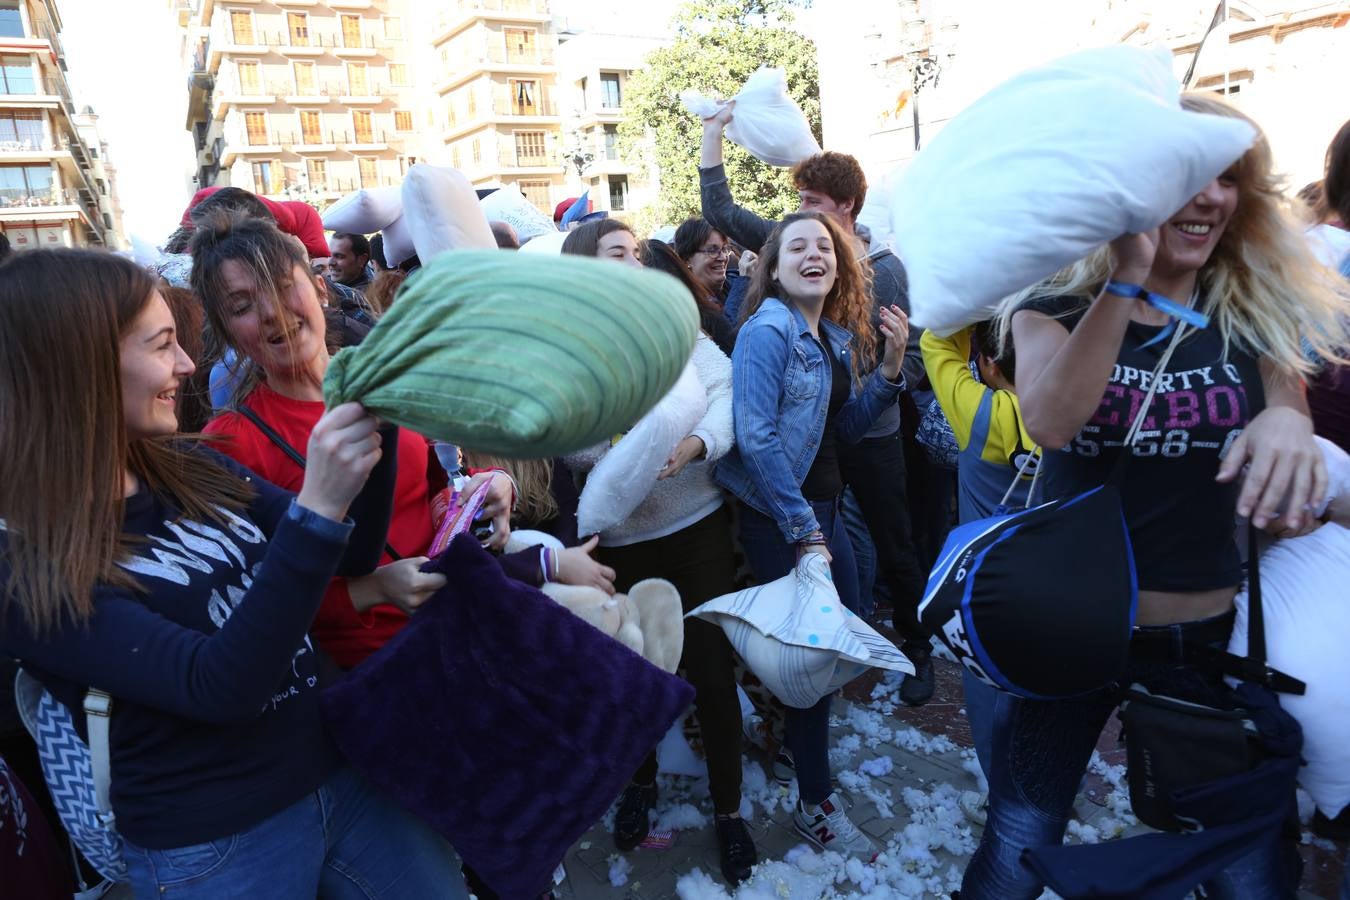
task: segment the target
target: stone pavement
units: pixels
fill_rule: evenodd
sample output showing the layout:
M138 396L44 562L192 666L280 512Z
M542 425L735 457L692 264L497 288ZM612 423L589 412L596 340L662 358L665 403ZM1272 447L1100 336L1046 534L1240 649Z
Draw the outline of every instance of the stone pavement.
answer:
M838 893L869 892L871 897L948 897L979 839L980 827L963 816L955 802L960 791L977 788L974 757L960 699L960 679L956 665L939 659L938 691L932 703L920 710L891 707L894 695L875 673L854 683L835 703L832 727L832 765L851 805L850 817L882 846L891 841L885 870L861 890L856 882L835 885ZM557 892L566 900L654 900L677 897L676 882L698 868L712 879L702 879L703 891L722 885L705 779L662 775L659 811L664 820L683 826L667 849L640 849L621 856L613 848L610 819L589 831L566 856L567 879ZM1106 733L1078 803L1068 839L1092 841L1135 833L1142 828L1128 813L1127 790L1120 782L1124 760L1111 732ZM796 796L764 776L770 766L762 751L747 748L745 793L753 801L753 815L747 817L761 860L781 860L804 841L792 830L789 810ZM804 881L799 870L812 867L792 857L796 865L762 864L752 883L754 897L808 899L830 895L829 878ZM1320 841L1305 846L1304 898L1334 898L1347 847ZM620 886L611 884L611 869L621 867Z

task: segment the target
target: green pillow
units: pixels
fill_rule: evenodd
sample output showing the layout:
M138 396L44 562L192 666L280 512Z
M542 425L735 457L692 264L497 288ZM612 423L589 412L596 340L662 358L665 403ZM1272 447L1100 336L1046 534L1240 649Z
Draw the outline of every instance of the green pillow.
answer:
M579 256L534 256L495 250L464 250L443 253L411 277L388 312L359 346L343 350L333 358L323 383L328 406L358 400L371 412L426 436L487 453L522 458L549 458L584 448L628 429L672 387L690 357L699 326L698 310L688 290L670 275Z

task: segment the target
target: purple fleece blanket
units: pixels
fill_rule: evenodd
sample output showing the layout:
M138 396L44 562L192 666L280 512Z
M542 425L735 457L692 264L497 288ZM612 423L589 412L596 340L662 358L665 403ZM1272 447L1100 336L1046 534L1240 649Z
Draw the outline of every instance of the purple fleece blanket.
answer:
M445 573L449 581L386 646L323 695L324 718L344 754L355 767L438 830L503 900L529 900L548 888L555 867L572 844L601 817L646 756L692 701L694 690L575 616L536 589L506 578L495 560L464 534L426 569Z

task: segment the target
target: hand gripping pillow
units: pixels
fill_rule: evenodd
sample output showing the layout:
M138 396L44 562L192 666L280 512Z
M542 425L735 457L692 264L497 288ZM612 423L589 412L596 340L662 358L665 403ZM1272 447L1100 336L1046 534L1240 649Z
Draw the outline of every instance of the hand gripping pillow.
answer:
M691 360L673 388L626 434L601 459L587 476L585 486L580 495L577 511L578 535L601 534L625 521L647 496L656 484L659 473L677 444L691 433L707 412L707 395Z
M402 215L402 200L399 188L393 186L359 190L338 200L326 209L322 215L323 226L329 230L339 232L369 234L382 230Z
M755 676L786 706L807 709L872 666L914 674L913 664L890 642L840 603L827 563L821 554L805 554L792 572L777 581L710 600L685 615L702 618L721 626L735 649Z
M555 867L575 841L600 819L641 762L693 700L693 687L656 667L533 588L505 577L496 561L468 535L461 535L426 569L444 573L450 581L384 647L323 694L322 705L327 728L350 763L439 832L503 900L534 900L548 887Z
M726 130L727 137L762 161L774 166L789 167L821 151L804 114L788 94L785 72L782 68L761 67L749 77L736 97L733 118ZM701 118L707 118L716 114L722 105L718 102L692 90L683 92L679 96L688 110Z
M556 233L557 229L551 218L529 202L515 185L507 185L493 192L480 201L483 212L489 221L502 221L512 226L521 243L543 234Z
M1326 816L1335 817L1350 804L1350 653L1350 603L1346 603L1345 586L1350 579L1350 530L1332 522L1305 536L1274 543L1261 557L1262 603L1269 665L1307 683L1305 695L1280 694L1280 705L1299 721L1304 731L1303 756L1307 764L1299 770L1298 781ZM1328 466L1331 484L1342 494L1350 483L1350 458L1338 447L1319 438ZM1228 651L1247 656L1248 600L1245 588L1236 599L1238 613Z
M691 295L678 280L662 273L635 269L592 258L523 256L490 249L444 252L404 283L399 299L360 345L336 354L323 383L328 405L358 400L370 411L433 439L516 458L549 458L587 447L632 427L675 383L688 361L698 330L698 313Z
M496 249L497 245L481 209L475 191L466 177L456 169L418 164L409 169L402 186L403 219L412 238L417 255L424 266L443 251L455 249Z
M891 205L892 229L908 273L913 323L943 335L991 317L1000 299L1038 282L1122 234L1144 232L1163 223L1250 147L1256 134L1246 121L1181 111L1170 51L1116 46L1077 53L1018 75L989 92L949 122L897 178Z

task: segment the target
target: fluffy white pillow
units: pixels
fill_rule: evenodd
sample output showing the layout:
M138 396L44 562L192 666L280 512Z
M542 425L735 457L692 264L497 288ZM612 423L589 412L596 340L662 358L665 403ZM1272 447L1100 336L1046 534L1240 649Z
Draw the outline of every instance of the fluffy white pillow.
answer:
M734 99L736 105L732 120L726 130L727 137L762 161L774 166L789 167L821 151L804 115L788 93L785 72L782 68L762 67L750 76ZM695 91L681 92L681 99L688 110L701 118L708 118L717 113L722 104Z
M496 249L496 244L471 183L461 172L452 168L418 164L409 169L402 186L403 220L410 234L419 259L425 265L442 252L454 249Z
M1170 51L1115 46L1077 53L1015 76L989 92L949 122L898 177L891 203L892 232L908 273L913 324L945 335L992 316L1000 299L1038 282L1122 234L1146 231L1163 223L1251 146L1255 131L1244 121L1181 111Z
M495 191L480 201L482 210L489 221L501 221L511 225L522 243L539 235L558 232L553 221L525 198L517 186L508 185Z
M390 267L395 267L414 256L416 252L411 234L406 221L401 215L381 230L385 260Z
M359 190L340 199L327 208L321 217L324 228L331 231L366 234L370 234L384 229L402 215L402 202L399 188L393 186Z
M552 255L560 255L562 251L562 246L567 237L566 233L554 230L549 233L541 234L531 239L527 242L523 242L519 252Z
M889 641L841 604L827 563L821 554L805 554L792 572L773 582L710 600L688 613L720 625L748 667L782 703L795 708L808 708L873 666L914 675L914 665Z
M1297 539L1277 541L1261 555L1262 608L1264 617L1268 662L1275 668L1307 683L1305 695L1280 694L1280 705L1299 721L1304 733L1303 755L1307 764L1299 770L1298 781L1326 816L1335 817L1350 804L1350 652L1350 606L1343 589L1350 577L1350 530L1333 523ZM1350 482L1350 460L1341 449L1319 439L1328 463L1331 484L1342 493ZM1248 596L1245 590L1237 597L1238 615L1228 649L1234 654L1247 655Z
M579 499L577 513L578 535L601 534L624 522L649 494L656 483L658 475L676 445L693 430L707 412L707 394L692 360L686 365L674 387L616 444L604 455L588 475Z

